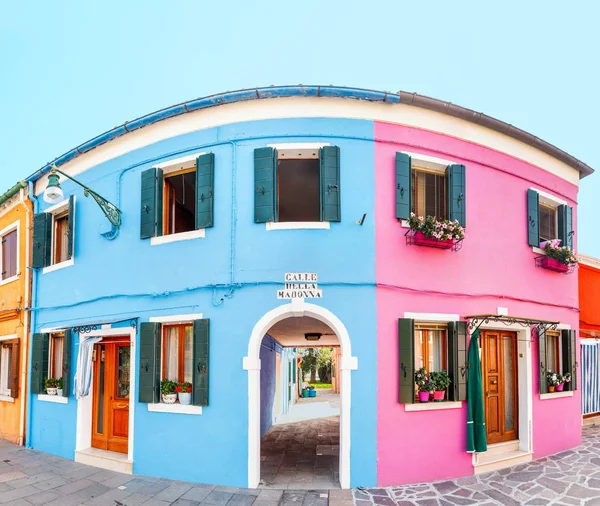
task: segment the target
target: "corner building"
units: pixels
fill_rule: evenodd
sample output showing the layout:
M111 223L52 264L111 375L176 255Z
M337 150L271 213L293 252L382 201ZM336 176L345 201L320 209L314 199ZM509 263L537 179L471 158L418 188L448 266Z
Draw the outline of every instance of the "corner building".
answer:
M95 465L118 467L126 472L232 486L258 487L261 477L261 435L267 425L260 415L267 389L261 373L261 344L266 336L282 348L306 347L308 336L319 334L322 345L336 347L336 387L340 390L339 459L334 468L342 487L399 484L462 476L572 448L581 441L580 400L572 351L577 347L577 277L540 268L540 241L559 237L576 248L576 198L579 180L593 170L553 146L491 118L472 115L464 109L423 97L346 88L291 86L226 93L177 105L115 128L54 160L58 169L97 191L121 210L122 225L112 228L93 200L65 176L60 181L65 200L49 205L42 198L52 163L30 176L35 187L34 254L34 310L31 346L31 376L30 444L34 448ZM490 454L466 454L465 352L473 315L503 315L482 325L484 373L495 389L486 409ZM406 225L411 212L457 220L466 227L466 238L446 250L418 245ZM453 382L443 403L417 403L412 376L421 363L448 371ZM159 384L165 376L192 383L191 405L162 403ZM541 367L571 369L576 377L569 391L550 394L540 380ZM289 272L310 276L311 286L293 287L315 298L279 298ZM63 396L46 395L43 379L53 375L51 367L65 371ZM293 402L298 380L293 371L286 402ZM535 332L542 320L556 323L550 332ZM422 456L435 454L440 465L431 467ZM54 237L61 226L68 232L63 243ZM90 376L87 395L84 382L86 357ZM73 395L76 374L78 398Z

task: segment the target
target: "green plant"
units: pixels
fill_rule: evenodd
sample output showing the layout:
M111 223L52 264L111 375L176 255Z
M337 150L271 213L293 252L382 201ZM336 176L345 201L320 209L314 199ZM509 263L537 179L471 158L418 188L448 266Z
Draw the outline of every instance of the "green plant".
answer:
M62 377L57 380L57 389L63 390L63 379Z
M426 237L444 241L447 240L460 240L464 238L464 228L459 224L457 220L452 221L446 220L439 220L433 216L429 216L425 217L421 216L416 216L415 213L411 213L408 222L410 229L414 231L422 232Z
M554 240L552 241L547 241L544 247L544 251L547 257L552 258L565 265L569 265L579 263L572 249L568 246L559 247L560 240Z
M442 371L438 372L430 372L430 380L434 385L436 391L442 391L447 389L451 385L451 381L446 371Z
M177 388L178 384L177 382L171 381L165 378L161 382L161 392L163 395L167 395L175 393Z
M44 385L45 389L52 388L57 388L57 380L54 378L46 378L44 381Z
M564 383L570 383L572 378L571 373L565 373L567 374L563 375L563 379Z
M433 390L431 387L434 385L430 381L426 371L425 367L422 367L415 372L414 380L417 387L420 392L429 392Z
M192 391L192 384L188 382L183 382L176 385L175 391L178 393L191 393Z
M562 383L563 381L562 377L563 376L558 373L548 370L547 374L546 375L547 385L550 386L556 386Z

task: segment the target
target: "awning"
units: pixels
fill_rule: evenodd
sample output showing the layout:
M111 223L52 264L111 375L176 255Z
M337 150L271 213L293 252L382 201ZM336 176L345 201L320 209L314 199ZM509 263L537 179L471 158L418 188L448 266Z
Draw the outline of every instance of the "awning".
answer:
M507 326L514 324L518 324L525 328L532 328L538 331L551 330L555 330L558 326L560 322L523 317L512 316L496 314L480 314L476 315L463 316L465 320L470 320L468 325L471 335L482 325L492 322L500 322Z

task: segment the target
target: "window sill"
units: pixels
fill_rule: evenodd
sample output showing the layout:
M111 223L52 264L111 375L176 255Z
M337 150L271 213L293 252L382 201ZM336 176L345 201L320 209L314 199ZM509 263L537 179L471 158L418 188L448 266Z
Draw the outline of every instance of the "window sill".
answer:
M330 222L266 222L266 231L281 230L289 230L312 229L330 229Z
M541 248L532 246L531 248L533 252L539 255L546 255L545 251L542 249Z
M56 395L38 394L38 397L37 397L39 401L56 403L67 404L68 402L68 397L65 397Z
M45 274L51 272L68 267L74 265L74 260L72 257L71 259L46 267L43 268L42 273Z
M429 411L451 409L462 409L462 401L445 401L443 402L432 402L409 404L405 404L405 412L420 411Z
M185 232L175 234L171 234L162 236L152 237L150 242L152 246L164 244L181 241L187 240L191 240L199 238L205 238L205 229L201 227L201 229Z
M16 275L11 277L0 281L0 286L4 285L11 282L18 280L20 276L19 274Z
M402 219L401 222L401 227L404 228L410 228L408 221L409 220Z
M0 395L0 402L14 403L15 399L7 395Z
M540 400L545 400L559 398L569 397L573 397L575 392L571 391L563 391L561 392L554 392L550 393L540 394Z
M153 403L148 405L148 411L151 412L174 413L179 414L198 415L202 415L202 406L186 405L177 404Z

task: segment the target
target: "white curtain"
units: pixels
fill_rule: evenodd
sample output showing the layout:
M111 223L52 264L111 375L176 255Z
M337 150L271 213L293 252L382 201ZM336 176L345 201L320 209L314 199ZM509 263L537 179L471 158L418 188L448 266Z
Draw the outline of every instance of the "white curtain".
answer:
M184 381L191 383L193 374L192 367L193 369L193 326L185 326L185 336L184 359Z
M96 343L101 341L101 337L90 337L80 342L77 367L73 392L77 399L80 399L88 395L90 390L92 378L92 366L93 348Z
M430 365L430 371L434 371L438 372L447 369L443 363L443 348L442 331L438 330L429 330L428 334L429 334L430 355L432 362Z
M166 337L166 378L172 381L178 381L178 343L179 327L171 327L167 328Z

